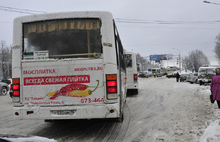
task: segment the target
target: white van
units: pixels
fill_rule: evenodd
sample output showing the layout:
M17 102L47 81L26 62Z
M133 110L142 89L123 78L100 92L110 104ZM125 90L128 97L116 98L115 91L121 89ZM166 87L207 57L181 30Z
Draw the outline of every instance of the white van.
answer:
M136 57L136 53L132 52L126 52L126 85L128 94L130 92L134 94L138 94L138 75L137 68Z
M198 73L198 81L200 85L204 85L206 83L211 83L212 77L216 74L215 69L218 67L200 67Z

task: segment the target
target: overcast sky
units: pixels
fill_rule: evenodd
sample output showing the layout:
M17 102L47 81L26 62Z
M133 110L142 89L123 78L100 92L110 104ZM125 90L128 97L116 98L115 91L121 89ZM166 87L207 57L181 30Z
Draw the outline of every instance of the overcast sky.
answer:
M220 32L220 5L211 4L203 3L203 0L0 0L0 40L5 40L7 45L12 45L13 19L20 16L30 15L30 14L8 11L9 9L4 7L41 11L49 13L53 12L74 11L86 11L90 10L101 11L108 11L112 13L116 23L124 48L128 51L133 51L140 54L145 57L149 57L149 55L158 54L171 54L178 55L180 52L182 57L187 56L190 51L198 49L203 51L212 64L217 64L214 52L215 42L215 38ZM220 4L220 0L210 0L210 2L218 3ZM177 65L175 60L169 62L169 64ZM120 22L126 19L126 22ZM13 9L15 11L19 10ZM37 13L41 12L34 12Z

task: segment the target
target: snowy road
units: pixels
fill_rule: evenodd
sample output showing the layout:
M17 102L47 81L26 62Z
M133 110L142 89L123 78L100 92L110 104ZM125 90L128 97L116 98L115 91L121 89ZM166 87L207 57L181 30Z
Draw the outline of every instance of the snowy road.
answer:
M62 142L63 141L94 141L98 142L111 141L122 141L126 142L130 141L135 142L166 142L171 141L182 142L189 141L193 142L199 141L205 130L207 122L211 119L215 119L212 110L212 106L209 101L209 86L200 86L197 84L192 84L184 82L177 82L172 78L168 79L165 77L158 78L139 78L139 95L129 95L127 99L127 105L125 108L125 118L124 122L116 122L108 120L75 120L71 121L45 122L40 120L36 121L22 120L24 121L14 121L12 111L12 102L10 96L0 96L0 134L24 134L44 137Z

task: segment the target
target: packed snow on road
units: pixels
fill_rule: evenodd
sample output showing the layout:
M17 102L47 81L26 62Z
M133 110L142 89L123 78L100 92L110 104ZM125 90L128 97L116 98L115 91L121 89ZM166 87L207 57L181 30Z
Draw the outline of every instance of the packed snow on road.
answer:
M12 101L9 95L4 96L0 96L0 134L0 138L6 138L7 133L9 136L13 134L18 135L23 134L33 136L40 136L38 137L31 137L40 140L46 138L50 141L82 141L89 142L98 140L101 141L121 141L126 142L130 141L137 142L158 142L162 141L167 142L184 142L188 141L193 142L216 142L220 141L220 124L219 126L220 111L217 107L216 101L214 104L210 104L209 95L211 94L209 85L190 84L187 82L176 82L175 78L166 78L166 76L160 77L139 78L139 93L136 95L128 95L126 103L128 111L125 111L125 117L123 122L116 122L107 120L85 120L81 121L77 120L58 122L45 122L42 120L13 120L13 106ZM20 139L16 137L15 141ZM10 138L11 141L14 138Z

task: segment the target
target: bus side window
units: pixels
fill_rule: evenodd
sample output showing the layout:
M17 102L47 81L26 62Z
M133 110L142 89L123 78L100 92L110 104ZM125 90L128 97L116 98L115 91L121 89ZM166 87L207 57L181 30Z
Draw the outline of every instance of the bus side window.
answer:
M121 41L117 30L114 22L113 21L114 27L115 37L115 41L116 53L118 57L117 58L117 63L118 67L119 67L125 71L126 71L125 56L125 55Z
M119 59L118 54L118 46L119 48L118 44L117 35L117 31L115 27L115 23L113 22L114 29L115 43L116 56L117 60L117 65L119 68L119 64L118 57Z

